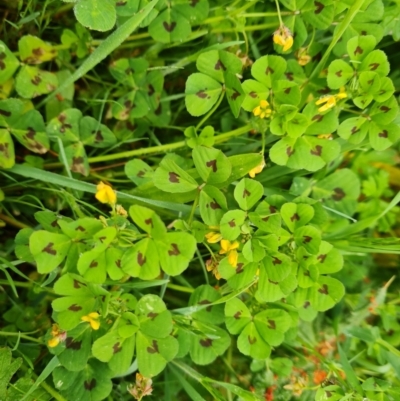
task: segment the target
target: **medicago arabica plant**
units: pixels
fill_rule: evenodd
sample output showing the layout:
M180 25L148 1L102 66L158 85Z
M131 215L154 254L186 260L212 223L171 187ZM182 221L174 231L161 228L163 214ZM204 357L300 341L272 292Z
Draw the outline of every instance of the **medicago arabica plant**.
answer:
M164 0L24 0L0 5L2 16L0 49L0 270L0 313L0 400L86 401L117 400L328 400L400 400L399 304L397 271L399 264L399 141L400 135L398 53L400 4L384 0L284 0L268 1Z

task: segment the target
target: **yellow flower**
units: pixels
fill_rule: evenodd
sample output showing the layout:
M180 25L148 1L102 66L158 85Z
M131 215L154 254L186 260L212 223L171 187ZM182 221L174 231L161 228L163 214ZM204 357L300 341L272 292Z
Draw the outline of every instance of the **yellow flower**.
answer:
M307 48L300 48L296 53L297 60L299 65L304 66L308 64L311 60L311 58L308 54L307 52Z
M267 118L269 118L271 115L272 111L267 100L261 100L259 106L255 107L253 110L253 112L254 116L259 117L262 119Z
M252 178L254 178L256 174L260 174L265 166L265 161L263 157L263 159L259 165L249 171L249 176Z
M330 95L324 96L317 100L315 104L318 105L323 105L318 110L319 112L323 112L328 110L336 106L337 101L339 100L347 97L347 93L346 93L344 88L342 86L339 93L334 95Z
M219 263L215 260L211 259L208 259L206 262L206 267L207 271L212 272L216 279L219 280L221 279L221 276L218 270Z
M52 338L48 340L48 346L52 348L56 347L59 343L65 341L67 333L64 331L60 330L59 326L57 324L53 324L52 327L51 334Z
M116 211L117 215L123 216L124 217L128 217L128 213L127 212L121 205L117 205L116 207Z
M233 267L237 267L238 256L237 249L239 246L239 242L237 241L231 242L228 240L222 239L220 243L221 249L220 248L219 254L227 254L229 264Z
M274 32L273 39L274 43L278 45L283 47L284 52L290 49L293 45L293 36L291 32L286 26L282 25Z
M102 203L107 203L113 206L116 202L117 198L115 191L109 185L105 184L101 181L97 186L97 191L95 197Z
M96 312L92 312L87 315L82 317L81 316L81 320L85 322L89 322L90 325L93 330L98 330L100 326L99 317L100 315Z
M210 231L212 232L207 233L205 236L207 240L207 242L213 244L213 243L217 243L222 240L222 235L218 232Z

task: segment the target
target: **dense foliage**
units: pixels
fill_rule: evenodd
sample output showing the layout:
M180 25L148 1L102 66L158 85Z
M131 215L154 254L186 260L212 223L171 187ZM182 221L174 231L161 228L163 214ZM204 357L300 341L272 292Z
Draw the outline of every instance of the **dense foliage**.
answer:
M4 0L0 6L0 240L0 400L9 401L165 400L373 400L400 401L400 303L397 270L399 263L400 139L399 88L400 3L387 0L62 0Z

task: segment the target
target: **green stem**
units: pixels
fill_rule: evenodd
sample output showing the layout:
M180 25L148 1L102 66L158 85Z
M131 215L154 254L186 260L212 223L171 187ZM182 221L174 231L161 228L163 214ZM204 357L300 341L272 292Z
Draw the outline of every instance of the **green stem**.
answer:
M189 293L193 293L194 291L194 289L185 287L178 285L170 283L168 283L167 285L167 289L168 288L182 292Z
M275 17L279 16L278 12L260 12L258 13L246 13L239 15L242 17L254 18L263 17ZM295 15L295 12L289 11L287 12L281 12L280 15L287 16L291 15Z
M41 385L55 400L60 401L67 401L66 399L55 390L49 385L44 381L41 384Z
M225 96L225 90L223 90L217 102L214 106L202 119L197 125L195 129L198 130L208 119L218 108L222 101Z
M277 9L277 13L279 20L281 28L282 27L284 26L282 19L281 14L279 3L279 1L277 0L275 0L276 5Z
M394 347L386 341L380 338L379 337L376 341L376 343L382 346L394 354L398 357L400 357L400 351L396 348Z
M344 19L339 25L337 30L331 42L320 61L313 71L309 78L306 82L311 81L314 77L318 76L324 67L327 60L331 52L334 47L338 42L348 27L363 5L367 0L356 0L348 11Z
M126 158L130 158L136 156L140 156L161 153L185 147L186 145L186 141L180 141L174 143L151 147L143 148L132 150L106 155L99 156L88 158L89 163L95 163L108 161L113 160ZM239 136L244 134L251 130L252 128L250 124L241 127L223 134L217 135L215 138L215 143L217 144L225 141L233 137ZM59 163L50 163L45 166L46 169L54 167L59 167L63 164Z
M195 211L198 204L200 195L201 189L199 188L193 203L189 218L188 219L188 224L190 228L194 217Z
M40 340L33 337L28 336L24 334L18 333L6 332L0 331L0 336L7 337L19 337L26 340L40 344L42 344L44 343Z

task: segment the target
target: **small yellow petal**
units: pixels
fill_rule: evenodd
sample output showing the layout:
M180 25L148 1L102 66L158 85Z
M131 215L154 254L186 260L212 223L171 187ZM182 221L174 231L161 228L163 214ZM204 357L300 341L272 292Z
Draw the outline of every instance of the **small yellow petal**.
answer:
M107 185L102 182L101 182L96 186L97 191L95 195L96 199L100 201L102 203L108 203L111 205L115 204L117 199L115 191L108 185Z
M328 101L328 97L323 97L319 99L314 103L317 105L319 105L327 102Z
M254 108L253 111L254 116L256 116L260 115L261 111L261 110L260 106L258 106Z
M52 348L56 347L60 342L59 338L58 337L54 337L54 338L48 340L48 346Z
M267 100L261 100L260 103L260 107L263 108L267 108L267 107L269 104Z
M228 260L229 264L233 267L235 267L237 266L238 256L238 251L237 253L236 249L234 249L230 251L228 255Z
M100 322L97 320L91 320L90 323L91 328L94 330L98 330L100 327Z
M274 43L279 44L277 45L283 46L285 45L285 41L283 37L281 36L283 35L278 34L274 34L273 39Z
M99 316L99 313L96 312L92 312L88 314L89 317L93 319L95 319L99 318L100 314Z
M234 241L233 244L232 242L229 249L232 250L237 249L239 246L240 245L238 241Z
M210 243L217 243L222 239L222 235L219 233L218 233L211 232L205 235L206 239L207 237L207 242Z
M293 45L293 38L294 37L290 36L286 39L284 46L283 44L283 51L286 51L290 49Z
M223 254L227 253L230 249L231 244L229 240L222 239L220 243L221 249L219 252L221 254Z

